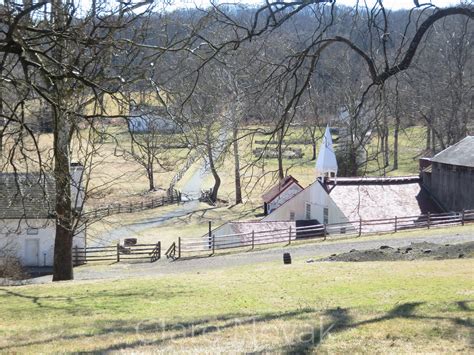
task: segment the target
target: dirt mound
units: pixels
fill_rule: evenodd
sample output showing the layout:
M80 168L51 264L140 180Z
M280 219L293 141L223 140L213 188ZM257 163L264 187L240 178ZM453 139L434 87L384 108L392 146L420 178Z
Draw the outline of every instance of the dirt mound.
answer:
M417 243L412 243L407 247L394 248L384 245L377 249L365 250L358 250L354 249L347 253L339 254L334 254L327 258L321 259L321 261L343 261L350 262L373 261L391 261L408 260L429 259L436 260L445 259L474 258L474 241L465 243L452 245L448 244L443 245L439 244L425 242Z

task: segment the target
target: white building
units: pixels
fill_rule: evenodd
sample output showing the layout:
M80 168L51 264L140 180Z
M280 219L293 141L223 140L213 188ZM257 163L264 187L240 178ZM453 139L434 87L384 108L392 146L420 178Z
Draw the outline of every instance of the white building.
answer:
M421 185L420 176L392 177L355 177L343 178L337 177L338 167L329 127L327 127L320 149L315 168L315 181L307 187L303 189L293 177L288 177L263 196L267 215L259 221L247 222L232 222L219 227L212 232L216 241L216 245L239 242L248 244L249 236L253 233L264 233L270 231L268 239L273 233L278 240L278 230L291 228L294 238L304 238L309 236L307 231L313 229L319 236L318 227L310 227L323 224L330 225L341 233L360 229L359 221L409 216L417 217L428 212L441 212L442 210L432 199L428 192ZM375 223L364 227L363 232L373 232L382 230L380 226Z
M34 173L21 174L1 173L0 178L0 257L11 256L18 258L23 266L52 266L54 254L55 224L54 211L56 194L55 193L55 180L49 175ZM84 191L80 188L83 170L82 166L76 164L71 167L71 179L72 203L77 207L82 206L84 195ZM76 231L73 241L73 247L84 248L86 244L86 231Z
M394 177L357 177L341 178L337 177L338 166L332 143L330 131L328 126L325 133L316 164L316 181L295 195L264 218L261 222L296 220L296 227L318 224L335 224L377 219L390 218L405 216L417 216L429 212L442 212L430 196L428 192L421 187L419 176ZM375 231L377 227L373 226L371 230Z
M287 176L281 180L281 181L262 196L264 204L264 214L267 215L273 211L291 198L299 192L303 190L303 187L299 184L297 180L291 176Z

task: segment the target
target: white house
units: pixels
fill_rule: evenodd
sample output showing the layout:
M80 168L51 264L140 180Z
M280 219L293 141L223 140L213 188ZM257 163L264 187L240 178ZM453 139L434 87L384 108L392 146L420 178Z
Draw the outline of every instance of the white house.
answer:
M262 197L264 204L264 214L267 215L287 201L299 192L303 190L303 187L299 184L297 180L290 175L284 178L276 185L266 192Z
M0 173L0 257L9 256L16 256L24 266L53 266L55 230L54 208L56 195L54 178L50 175L35 173ZM71 166L71 179L72 203L77 207L82 206L85 191L81 190L83 169L81 165L75 164ZM73 240L73 247L84 248L86 244L86 231L82 230L77 232Z

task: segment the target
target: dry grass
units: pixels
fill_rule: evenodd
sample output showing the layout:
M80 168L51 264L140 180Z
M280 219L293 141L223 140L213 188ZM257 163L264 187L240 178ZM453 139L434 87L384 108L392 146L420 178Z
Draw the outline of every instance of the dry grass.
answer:
M88 282L68 282L59 284L0 288L0 352L75 352L80 351L171 352L252 352L333 353L362 352L367 353L470 352L473 323L470 317L474 304L473 260L346 263L319 263L307 264L297 258L292 265L264 264L144 279Z

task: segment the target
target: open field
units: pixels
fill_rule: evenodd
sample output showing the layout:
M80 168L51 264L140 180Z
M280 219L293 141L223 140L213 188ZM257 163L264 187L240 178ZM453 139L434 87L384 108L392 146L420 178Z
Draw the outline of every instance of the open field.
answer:
M84 156L91 147L85 141L94 141L96 151L93 161L93 169L90 178L90 189L91 197L88 202L90 208L111 203L137 201L161 195L169 185L173 177L184 163L189 152L187 149L168 149L164 157L173 163L170 172L159 167L155 171L155 180L158 191L149 193L145 171L129 154L131 146L130 139L125 122L117 122L103 125L101 138L97 132L81 131L81 137L76 137L71 148L74 153L73 159L82 161ZM260 195L277 182L277 160L268 158L255 164L252 150L265 146L255 142L269 140L268 136L258 134L239 141L242 172L242 180L244 199L254 206L260 203ZM425 132L423 127L410 127L400 132L399 147L399 170L385 172L389 175L404 175L417 173L417 159L424 150ZM292 174L304 187L314 181L314 169L315 161L311 161L312 151L311 144L292 144L288 147L301 149L304 155L301 159L284 159L284 167L288 174ZM223 182L218 195L223 199L234 202L234 165L232 153L226 153L222 163L217 166ZM51 156L52 134L42 134L38 136L43 162L52 166ZM292 127L285 139L290 142L296 140L308 140L310 136L300 127ZM366 170L372 175L383 174L380 169L382 156L376 161L371 161ZM201 185L204 190L213 186L212 176L208 174ZM163 142L178 142L183 138L176 135L163 137ZM190 169L184 179L201 166L203 160L198 160ZM373 151L378 145L378 136L374 135L368 151ZM255 127L244 127L241 132L245 132ZM389 145L393 145L392 135L389 139ZM324 134L322 126L320 136ZM249 164L254 166L246 170ZM276 146L269 144L269 149ZM317 145L319 150L321 138ZM183 186L179 183L178 188Z
M158 240L162 242L162 247L167 248L180 237L185 238L203 236L208 230L210 220L212 223L212 229L229 221L237 219L242 220L255 219L256 214L261 213L260 205L257 209L249 204L236 206L230 209L228 206L214 207L204 203L200 203L195 206L195 210L184 210L188 205L178 205L162 207L136 213L122 214L109 217L91 226L88 231L89 238L94 239L99 238L105 234L116 233L119 228L123 237L112 240L107 244L112 244L117 242L125 237L135 237L142 243L156 243ZM183 212L176 212L176 216L172 218L166 218L172 215L178 210Z
M123 350L127 351L200 352L236 351L240 352L265 351L292 352L404 352L472 352L472 312L474 308L473 260L437 261L342 263L306 263L298 261L288 266L270 263L149 278L94 282L88 281L0 288L0 352L54 352Z

